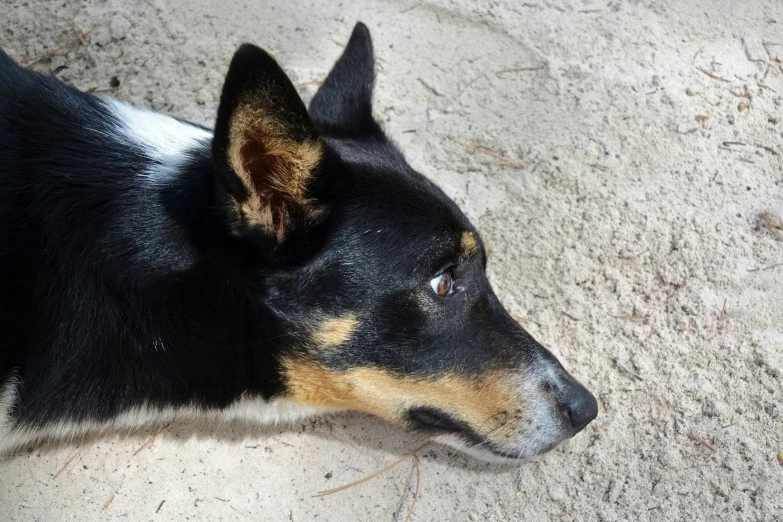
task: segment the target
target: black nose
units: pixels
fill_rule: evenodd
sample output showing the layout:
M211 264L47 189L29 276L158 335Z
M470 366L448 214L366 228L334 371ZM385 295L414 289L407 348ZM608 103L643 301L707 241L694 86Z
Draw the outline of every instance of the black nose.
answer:
M594 396L583 386L575 381L573 381L564 386L561 408L565 417L570 423L575 431L574 433L581 431L589 423L596 418L598 411L597 402Z

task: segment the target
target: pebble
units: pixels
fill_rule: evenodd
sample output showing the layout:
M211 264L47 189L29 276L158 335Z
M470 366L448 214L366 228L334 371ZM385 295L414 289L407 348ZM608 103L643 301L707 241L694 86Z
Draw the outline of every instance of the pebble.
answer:
M561 501L565 500L566 496L565 489L561 486L552 486L548 488L548 492L550 497L553 501Z
M108 45L112 41L112 37L110 33L109 28L105 26L99 26L91 31L89 38L91 43L96 44L102 47Z
M765 61L769 58L761 40L757 36L748 34L744 36L742 40L747 58L751 61Z
M681 466L682 461L680 453L677 449L673 448L665 448L661 453L658 459L660 464L668 468L677 468Z
M128 19L120 15L116 15L112 20L109 26L109 32L112 39L119 40L125 37L131 28L131 24Z
M608 499L610 503L616 503L622 494L625 482L624 478L613 480L610 485L609 490Z

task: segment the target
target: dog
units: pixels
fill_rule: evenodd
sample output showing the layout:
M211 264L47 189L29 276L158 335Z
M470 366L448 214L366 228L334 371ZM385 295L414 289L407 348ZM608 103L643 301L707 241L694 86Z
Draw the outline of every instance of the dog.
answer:
M373 116L374 53L368 28L358 23L344 51L307 108L277 61L260 48L244 43L232 58L222 91L214 131L165 115L78 91L54 78L22 68L0 50L0 451L5 452L46 439L71 438L107 429L126 429L179 419L202 417L273 423L337 410L359 410L422 433L481 459L513 463L545 452L581 430L597 416L597 400L509 315L493 292L485 274L487 255L481 236L455 204L439 188L413 169Z

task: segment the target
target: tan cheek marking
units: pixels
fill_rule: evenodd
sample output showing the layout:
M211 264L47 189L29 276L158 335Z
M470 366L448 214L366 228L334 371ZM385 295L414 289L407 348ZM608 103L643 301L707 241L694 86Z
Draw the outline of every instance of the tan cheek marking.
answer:
M283 361L290 398L300 403L338 409L351 409L370 413L392 422L400 422L407 409L415 407L434 407L457 417L478 433L497 439L506 438L514 434L515 429L528 413L528 406L510 384L509 375L503 372L496 372L478 379L471 379L451 374L438 379L417 379L410 377L397 377L383 370L368 368L359 368L341 372L326 369L312 361L301 359L288 359Z
M475 254L478 250L478 244L477 240L475 236L472 232L468 231L464 231L461 236L461 246L462 252L464 256L469 257Z
M312 339L316 346L320 348L330 348L339 346L349 341L352 336L358 328L359 322L354 314L347 314L341 317L331 318L322 322L314 333Z

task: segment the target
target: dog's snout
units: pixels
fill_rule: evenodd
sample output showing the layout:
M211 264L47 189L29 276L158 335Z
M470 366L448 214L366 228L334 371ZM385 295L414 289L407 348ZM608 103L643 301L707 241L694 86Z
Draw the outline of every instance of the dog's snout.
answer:
M566 384L563 388L563 393L560 405L561 410L564 416L571 425L575 433L580 431L592 421L596 418L598 411L597 402L594 396L583 386L575 381Z

